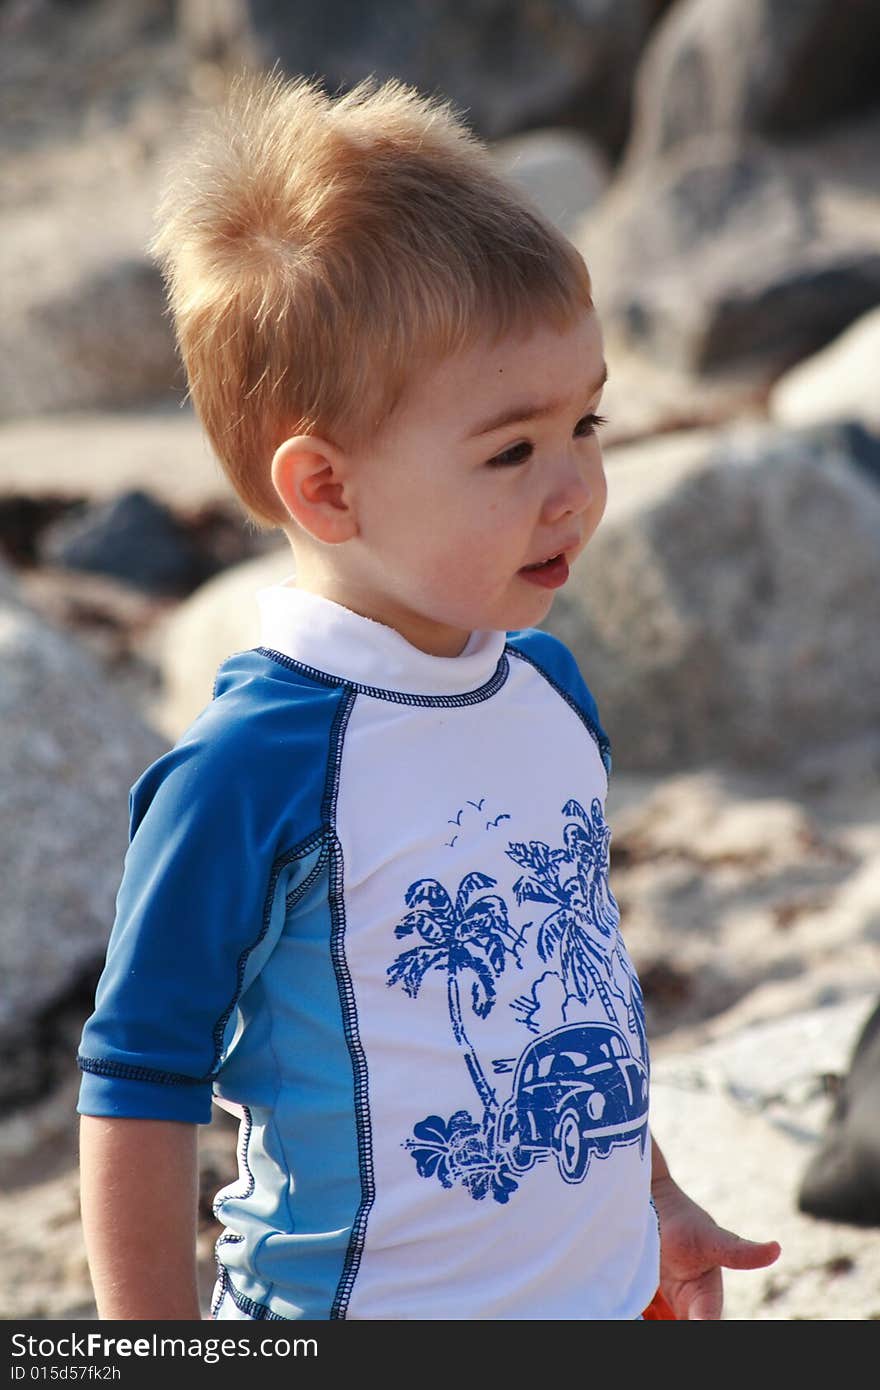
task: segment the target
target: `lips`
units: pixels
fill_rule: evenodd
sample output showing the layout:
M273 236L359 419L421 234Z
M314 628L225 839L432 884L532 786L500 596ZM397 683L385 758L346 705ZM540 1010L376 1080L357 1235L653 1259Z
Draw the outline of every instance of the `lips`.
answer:
M568 563L564 553L559 553L543 562L522 568L519 573L524 580L532 584L551 589L560 587L568 580L569 568Z

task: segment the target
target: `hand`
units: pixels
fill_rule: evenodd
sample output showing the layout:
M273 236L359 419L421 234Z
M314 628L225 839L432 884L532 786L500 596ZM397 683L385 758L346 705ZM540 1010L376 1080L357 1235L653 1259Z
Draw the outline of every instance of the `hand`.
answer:
M660 1289L678 1319L707 1320L721 1319L723 1304L722 1268L741 1269L757 1269L773 1264L781 1252L777 1241L757 1242L747 1240L717 1225L710 1215L685 1194L669 1176L663 1176L654 1180L652 1193L659 1220L661 1241L661 1270Z

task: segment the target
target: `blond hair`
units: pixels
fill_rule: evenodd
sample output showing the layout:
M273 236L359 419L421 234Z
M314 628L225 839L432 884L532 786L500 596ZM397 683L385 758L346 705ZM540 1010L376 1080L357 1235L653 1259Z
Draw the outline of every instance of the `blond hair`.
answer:
M315 79L285 79L276 72L242 75L232 83L223 107L201 119L165 185L150 249L162 269L191 399L220 461L254 525L269 528L290 522L271 480L271 460L278 445L293 434L316 433L347 449L360 447L380 430L417 368L477 342L548 321L565 328L590 300L590 277L578 252L521 194L497 176L489 152L442 98L428 97L397 80L365 79L345 95L330 98Z

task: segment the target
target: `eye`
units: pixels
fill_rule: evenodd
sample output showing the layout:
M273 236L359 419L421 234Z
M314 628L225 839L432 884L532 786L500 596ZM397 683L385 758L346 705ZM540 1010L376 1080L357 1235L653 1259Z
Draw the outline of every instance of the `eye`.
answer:
M526 441L522 441L489 460L487 466L494 467L512 466L525 462L531 455L533 451L533 445Z
M522 441L489 460L486 466L493 467L513 466L526 462L533 452L533 445L527 441ZM576 437L590 437L596 433L597 428L608 423L607 418L594 413L582 417L575 427L574 433Z
M598 428L607 424L608 422L607 418L596 414L589 414L581 419L575 428L575 433L583 437L588 437L596 433Z

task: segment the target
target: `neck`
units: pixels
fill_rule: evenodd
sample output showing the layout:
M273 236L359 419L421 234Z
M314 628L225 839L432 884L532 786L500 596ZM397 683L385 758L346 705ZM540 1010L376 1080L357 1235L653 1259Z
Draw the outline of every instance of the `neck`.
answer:
M458 657L465 649L472 633L427 618L407 608L392 596L372 594L366 584L356 583L297 557L296 579L291 585L329 600L360 616L382 624L395 631L418 650L433 656Z

